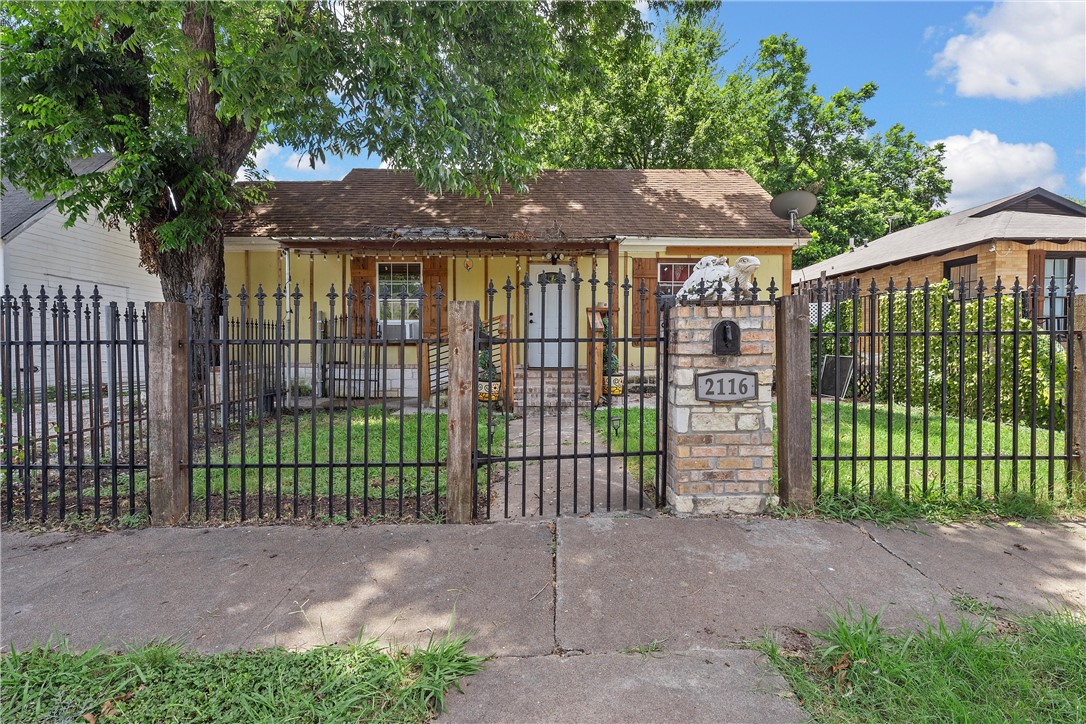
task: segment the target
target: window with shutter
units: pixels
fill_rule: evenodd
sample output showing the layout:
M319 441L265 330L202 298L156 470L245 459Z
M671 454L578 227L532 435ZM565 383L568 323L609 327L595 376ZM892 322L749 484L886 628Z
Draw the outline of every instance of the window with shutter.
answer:
M448 259L444 257L431 257L412 262L386 261L372 257L354 257L352 261L352 285L357 296L354 315L359 336L368 322L371 336L376 337L378 333L378 322L387 318L400 321L402 307L404 321L419 321L418 331L412 339L433 339L437 331L439 308L441 317L440 336L446 337L448 295ZM363 297L367 284L372 297L367 315ZM399 298L401 290L406 292L407 300L402 306ZM418 303L418 290L420 283L423 294L422 304ZM435 296L439 286L444 296L439 301ZM378 298L387 299L387 303L379 303Z
M643 338L645 346L653 346L659 335L658 300L656 294L658 290L663 294L673 294L678 291L689 276L697 259L691 258L633 258L632 316L632 334L635 345ZM639 293L643 285L646 291L643 296Z

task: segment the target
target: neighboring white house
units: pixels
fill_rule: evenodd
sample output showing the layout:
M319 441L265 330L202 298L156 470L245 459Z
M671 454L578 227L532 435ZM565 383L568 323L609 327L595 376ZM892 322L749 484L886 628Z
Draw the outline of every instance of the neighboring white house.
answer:
M5 179L3 196L0 200L0 282L16 295L21 294L24 284L35 297L43 285L51 296L62 285L65 295L72 295L77 285L86 297L97 284L104 303L116 302L122 307L130 301L140 306L146 301L161 301L163 297L158 278L149 274L139 266L139 248L130 238L128 228L108 229L92 218L77 221L70 227L65 226L66 217L59 212L52 196L37 201L20 188L10 186ZM74 160L71 165L75 173L84 174L100 170L111 162L110 154L102 153L86 159Z

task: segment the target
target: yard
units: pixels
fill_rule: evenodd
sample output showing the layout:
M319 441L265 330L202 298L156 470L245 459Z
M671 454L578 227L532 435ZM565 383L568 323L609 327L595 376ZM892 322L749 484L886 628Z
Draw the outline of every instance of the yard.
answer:
M614 452L637 453L645 453L641 455L631 455L625 458L624 464L630 478L638 478L641 486L648 492L653 491L656 484L657 461L659 456L657 413L657 409L632 407L624 410L619 408L601 408L592 413L593 426L598 435L608 442Z
M447 430L445 414L404 411L374 406L347 412L304 414L279 420L271 419L229 436L224 455L222 437L214 434L194 445L192 486L195 508L220 506L225 481L228 494L239 504L243 489L247 498L264 496L264 510L272 507L277 490L284 504L296 511L308 503L313 513L345 514L347 509L328 508L329 500L392 501L400 514L407 507L422 511L435 495L444 496L445 488L444 464L447 456ZM504 417L494 416L490 444L495 449L504 444L505 430ZM481 447L487 446L487 424L480 418L477 432Z
M875 405L873 421L870 406L857 405L854 425L852 404L842 402L836 409L832 402L812 403L812 435L818 457L815 466L816 492L820 494L820 507L840 513L840 505L831 501L832 494L877 499L881 506L907 497L931 508L934 501L961 501L954 506L963 510L979 496L982 501L998 501L1004 514L1030 515L1052 511L1046 500L1071 509L1081 509L1086 488L1081 482L1068 489L1065 465L1060 456L1066 454L1064 433L1027 427L959 419L935 415L924 418L915 407L908 416L903 406L895 406L891 414L886 405ZM610 438L613 449L634 453L647 450L646 455L627 458L631 475L644 470L643 483L650 488L656 478L657 410L626 409L600 409L594 413L594 426L599 435ZM945 448L947 456L945 463L937 459ZM1031 449L1039 450L1038 459L1031 459ZM998 444L1000 458L998 467L994 459ZM873 441L875 462L870 462Z
M908 416L904 406L854 405L842 401L837 407L831 402L813 403L812 414L816 460L815 477L817 491L866 495L890 491L906 497L932 492L944 495L989 498L1018 493L1058 500L1070 497L1065 461L1066 443L1063 432L1025 426L940 416L937 412L928 415L914 407Z

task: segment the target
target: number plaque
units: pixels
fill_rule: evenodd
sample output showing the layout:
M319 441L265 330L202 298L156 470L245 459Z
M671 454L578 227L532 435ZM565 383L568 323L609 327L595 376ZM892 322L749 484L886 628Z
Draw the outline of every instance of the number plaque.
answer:
M737 371L718 371L714 372L699 373L695 377L695 399L716 402L735 402L757 398L757 374L753 372Z

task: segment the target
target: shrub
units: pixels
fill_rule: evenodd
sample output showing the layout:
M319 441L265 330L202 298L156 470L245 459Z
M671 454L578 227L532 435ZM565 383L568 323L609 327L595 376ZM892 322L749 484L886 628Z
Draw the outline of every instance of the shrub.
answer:
M874 373L874 399L884 403L923 405L926 386L929 406L934 412L942 408L954 416L960 408L966 417L976 417L979 403L981 420L1012 422L1016 404L1019 423L1031 424L1035 399L1037 427L1050 427L1061 431L1065 424L1066 349L1025 315L1026 296L1007 293L978 300L955 301L951 284L945 280L928 286L879 294L877 369ZM854 350L850 336L833 337L834 332L850 335L855 328L865 335L863 317L871 311L868 302L861 301L858 315L852 299L846 299L830 310L812 330L812 369L817 371L824 355L854 356L855 379L866 375L866 352ZM819 346L816 335L820 327L824 335ZM1035 331L1044 332L1036 336L1036 355L1033 349ZM997 399L996 378L998 369L1000 380ZM1000 335L995 334L998 321Z
M1007 294L962 302L954 300L951 285L945 281L932 285L926 302L923 288L894 293L892 303L888 294L879 307L880 328L895 342L892 359L884 340L878 389L879 399L889 402L923 404L926 378L930 404L942 406L951 414L962 408L966 416L976 417L979 403L981 420L1012 421L1016 404L1020 422L1030 423L1035 399L1037 426L1048 428L1051 413L1053 429L1064 429L1064 408L1061 402L1066 382L1066 352L1059 342L1053 346L1048 332L1036 337L1037 347L1034 355L1034 331L1041 329L1023 314L1024 297ZM928 350L924 349L925 318L928 331ZM996 386L997 369L1000 377L998 396ZM1015 365L1015 346L1017 350L1017 385ZM911 338L911 346L906 348L906 337ZM941 392L946 383L945 402ZM1000 335L995 334L998 321Z

